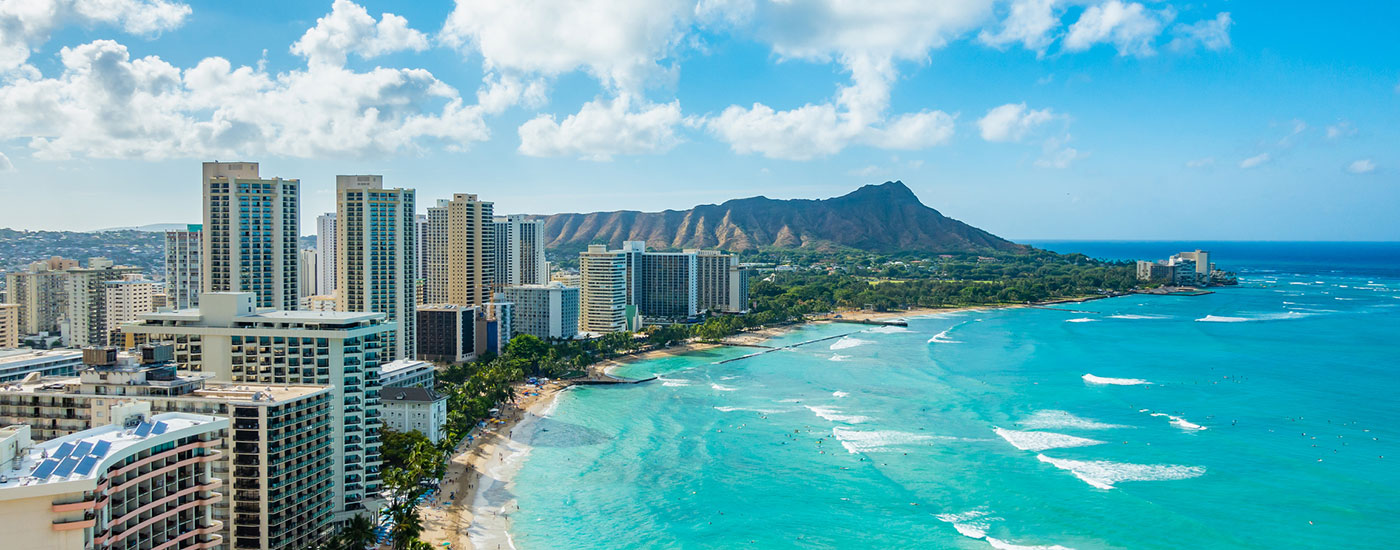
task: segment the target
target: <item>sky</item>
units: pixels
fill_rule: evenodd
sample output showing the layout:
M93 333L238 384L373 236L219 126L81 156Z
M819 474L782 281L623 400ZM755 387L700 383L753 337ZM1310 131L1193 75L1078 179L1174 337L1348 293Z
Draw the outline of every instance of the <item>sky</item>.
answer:
M541 0L214 2L165 0L0 0L0 227L74 230L199 221L201 161L259 161L262 175L302 180L303 234L312 234L315 215L333 210L336 174L383 174L386 186L416 189L419 209L463 191L494 201L497 214L680 209L742 197L823 198L845 194L865 184L901 179L927 206L1011 239L1400 240L1400 43L1393 30L1400 2L1360 2L1041 0Z

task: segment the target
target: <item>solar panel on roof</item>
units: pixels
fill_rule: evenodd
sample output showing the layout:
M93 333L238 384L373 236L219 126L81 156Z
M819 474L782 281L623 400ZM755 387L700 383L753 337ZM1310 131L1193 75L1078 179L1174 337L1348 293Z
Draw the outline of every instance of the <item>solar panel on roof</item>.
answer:
M111 446L111 442L107 440L100 440L94 447L90 453L100 458L105 457Z
M91 450L94 444L89 441L81 441L69 455L80 459L86 456Z
M62 459L67 457L75 447L75 444L69 442L65 442L58 448L50 458Z
M33 473L34 477L42 479L48 478L53 472L60 462L58 459L51 458L42 461Z
M139 437L144 437L150 434L153 427L151 423L147 422L143 422L135 429L135 435Z
M67 477L72 474L79 461L79 458L74 456L69 456L62 461L54 471L54 475L61 477Z
M76 473L83 476L89 475L99 460L97 456L88 455L81 460L76 467Z
M164 434L168 427L168 426L165 422L161 421L154 422L154 426L151 432L154 435Z

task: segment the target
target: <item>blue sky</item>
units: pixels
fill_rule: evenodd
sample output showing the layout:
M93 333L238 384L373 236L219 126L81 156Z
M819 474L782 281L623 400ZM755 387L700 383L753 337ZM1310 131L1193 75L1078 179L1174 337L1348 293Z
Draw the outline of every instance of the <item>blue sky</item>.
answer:
M34 229L82 229L199 220L199 162L213 159L259 161L263 174L303 180L304 233L317 213L332 210L335 174L382 173L388 185L417 188L420 207L456 192L479 193L503 213L682 208L739 197L818 198L843 194L863 184L899 179L941 212L1013 239L1400 240L1400 45L1389 26L1400 14L1396 3L1162 2L1079 0L854 1L850 0L681 0L250 2L0 0L0 226Z

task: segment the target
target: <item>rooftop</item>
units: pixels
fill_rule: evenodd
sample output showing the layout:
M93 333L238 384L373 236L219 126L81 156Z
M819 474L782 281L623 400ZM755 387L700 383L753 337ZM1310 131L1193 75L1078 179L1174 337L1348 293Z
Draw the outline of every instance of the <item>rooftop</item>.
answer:
M409 387L399 388L386 388L380 391L382 403L410 401L408 402L433 402L446 398L431 390L417 387Z
M201 426L226 420L210 416L181 413L166 413L152 416L147 420L131 428L114 425L102 426L47 441L31 446L14 461L0 464L0 490L19 487L92 479L96 479L114 462L120 451L156 438L171 439L179 436L180 432Z
M38 359L65 360L73 358L81 359L83 355L81 350L71 350L67 349L51 350L9 349L0 349L0 364Z
M400 371L418 368L434 368L432 364L426 361L406 359L400 359L387 363L381 365L381 377L385 375L395 373Z

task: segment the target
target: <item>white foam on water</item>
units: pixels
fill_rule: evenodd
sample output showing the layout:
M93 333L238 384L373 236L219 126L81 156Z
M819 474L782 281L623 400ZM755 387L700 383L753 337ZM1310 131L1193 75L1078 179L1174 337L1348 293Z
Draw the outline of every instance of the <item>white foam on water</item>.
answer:
M1291 282L1288 284L1292 285L1305 286L1310 286L1311 284L1312 283L1304 282L1298 282L1294 281L1296 282Z
M851 348L870 343L870 341L853 338L849 336L844 336L829 346L829 349L834 350L838 350Z
M984 538L994 549L1001 550L1074 550L1071 548L1060 545L1020 545L1007 542L991 537Z
M884 325L870 329L866 332L875 333L887 334L892 333L904 333L911 332L908 328L894 325Z
M1028 418L1019 423L1022 426L1029 429L1072 429L1095 430L1129 428L1133 426L1105 423L1083 418L1061 410L1041 410L1034 413Z
M1170 317L1159 315L1124 314L1116 314L1114 315L1110 315L1109 318L1117 319L1132 320L1166 319Z
M842 391L835 391L832 395L837 398L842 398L846 397L850 394L849 393Z
M1122 463L1107 461L1083 461L1053 458L1040 454L1036 457L1041 461L1070 472L1081 480L1096 488L1110 490L1118 483L1132 481L1152 481L1188 479L1201 476L1206 472L1203 467L1175 465L1153 465Z
M869 417L857 415L848 414L836 407L829 406L803 405L809 410L822 419L834 422L839 422L851 424L861 423L869 420Z
M777 409L767 409L729 406L715 406L713 408L722 412L752 412L762 414L775 414L787 412L791 412L789 410Z
M851 356L837 354L833 354L828 360L835 362L840 362L848 360Z
M954 340L948 337L948 333L956 327L956 326L945 330L936 334L928 340L928 343L934 343L955 344L962 343L962 342Z
M1098 319L1084 317L1080 318L1069 319L1065 322L1078 323L1097 322Z
M1140 412L1147 412L1150 416L1157 417L1164 417L1169 419L1169 423L1173 426L1184 430L1193 431L1197 431L1206 430L1206 427L1193 423L1181 417L1165 413L1155 412L1151 412L1143 408Z
M658 377L658 380L662 381L662 385L666 387L682 387L691 386L691 380L675 379L670 379L663 377Z
M873 431L863 431L840 427L833 427L833 434L847 451L852 454L868 452L893 452L895 447L909 445L936 439L955 439L952 438L885 430Z
M1197 322L1208 322L1227 323L1246 322L1251 319L1240 317L1219 316L1213 315L1208 315L1205 317L1196 319Z
M738 378L738 376L736 375L730 375L728 376L722 376L721 378L722 382L724 380L730 380Z
M711 383L710 385L712 389L719 391L737 391L738 388L730 387L721 385L717 383Z
M1050 449L1078 447L1104 444L1102 441L1051 432L1010 430L998 427L993 431L1013 446L1020 450L1037 452Z
M1147 380L1131 378L1119 378L1101 377L1086 373L1081 377L1086 383L1096 385L1142 385L1151 384Z
M1259 314L1246 317L1223 316L1209 315L1203 318L1197 319L1198 322L1226 322L1230 323L1256 321L1265 321L1288 320L1299 319L1317 314L1310 312L1306 313L1294 310L1284 312Z
M957 514L939 514L935 516L939 520L951 524L958 533L966 537L974 539L985 540L992 548L1000 550L1074 550L1060 545L1024 545L1016 544L988 536L986 532L990 527L990 522L1001 518L988 518L986 512L981 510L973 510Z

